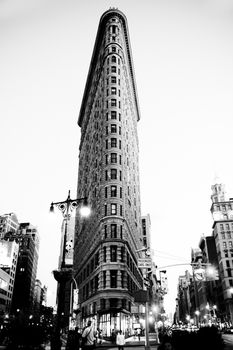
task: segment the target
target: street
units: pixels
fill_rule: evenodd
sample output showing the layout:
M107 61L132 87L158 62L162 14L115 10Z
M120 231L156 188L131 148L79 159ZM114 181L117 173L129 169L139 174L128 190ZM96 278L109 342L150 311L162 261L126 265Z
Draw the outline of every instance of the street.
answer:
M225 350L233 350L233 334L223 334L223 338L225 343Z

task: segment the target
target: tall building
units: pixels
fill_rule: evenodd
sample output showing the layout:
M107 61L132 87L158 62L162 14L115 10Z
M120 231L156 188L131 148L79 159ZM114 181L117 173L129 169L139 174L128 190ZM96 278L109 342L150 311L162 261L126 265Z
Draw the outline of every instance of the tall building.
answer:
M26 314L32 312L33 306L34 297L34 293L36 278L38 260L39 248L39 237L37 229L29 223L20 223L19 229L16 235L11 237L16 239L19 243L19 253L16 273L15 280L12 303L12 311L14 312L18 309Z
M125 331L132 329L134 320L131 311L134 291L143 287L143 276L137 265L137 259L141 253L136 251L142 247L141 215L138 160L139 148L137 132L137 123L140 118L136 86L127 20L124 14L117 9L110 9L103 14L100 20L78 120L81 131L77 198L87 196L92 212L91 216L87 219L83 219L77 210L76 221L74 255L74 270L79 289L79 298L80 314L83 324L90 318L103 330L103 334L109 336L112 329L121 329Z
M17 263L18 259L19 244L14 241L0 239L0 244L0 313L9 313L11 308L12 298L13 294Z
M212 228L213 229L212 234L215 239L219 267L220 279L222 287L222 295L220 295L221 300L222 298L221 309L226 306L225 317L225 321L233 323L233 254L233 199L226 200L224 185L217 183L211 187L212 191L211 199L212 199L211 211L213 218L214 222Z
M3 239L5 234L9 232L15 233L16 232L17 232L19 225L18 220L15 214L13 213L8 213L10 214L5 214L0 216L0 239Z

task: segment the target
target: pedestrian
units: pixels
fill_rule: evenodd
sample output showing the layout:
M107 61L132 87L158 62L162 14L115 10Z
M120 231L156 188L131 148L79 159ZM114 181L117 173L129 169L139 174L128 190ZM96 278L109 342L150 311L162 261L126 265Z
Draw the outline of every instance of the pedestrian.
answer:
M118 350L122 350L124 349L125 341L125 337L123 333L122 334L122 330L121 329L117 335L116 339L116 343L118 347Z
M80 335L79 330L77 326L74 330L71 330L69 331L66 346L66 350L78 350L80 349L81 337L81 333Z
M87 324L87 326L84 330L82 334L82 349L89 350L94 349L95 345L96 337L95 339L93 327L92 324L93 323L89 320Z
M137 330L138 341L140 341L141 333L141 329L139 327Z
M165 337L160 345L159 344L158 350L174 350L174 349L171 339L167 337Z
M111 336L111 342L114 344L116 341L116 333L114 329L112 329Z

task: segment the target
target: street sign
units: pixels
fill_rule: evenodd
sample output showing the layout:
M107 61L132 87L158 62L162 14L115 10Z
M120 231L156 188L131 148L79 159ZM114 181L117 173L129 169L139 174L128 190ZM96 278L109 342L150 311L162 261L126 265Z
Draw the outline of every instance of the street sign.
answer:
M140 303L144 303L148 301L149 301L149 297L148 292L147 290L138 290L134 292L134 301Z
M151 258L139 258L138 261L138 267L140 268L151 269L152 267L152 263Z

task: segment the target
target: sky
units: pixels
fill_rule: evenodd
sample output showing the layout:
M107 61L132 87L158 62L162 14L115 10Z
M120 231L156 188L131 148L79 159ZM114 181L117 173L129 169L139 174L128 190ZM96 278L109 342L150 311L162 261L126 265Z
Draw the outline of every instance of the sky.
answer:
M48 288L48 305L55 305L56 284L51 271L57 268L61 234L62 215L58 210L53 214L49 213L50 202L65 200L70 189L72 198L76 198L80 129L77 124L78 116L100 17L109 7L116 7L127 16L141 115L141 119L138 123L142 215L150 214L152 243L155 264L159 267L190 262L191 248L197 248L202 234L211 235L213 222L210 211L211 201L211 187L216 181L226 185L227 197L233 197L232 135L233 115L233 2L229 0L148 0L144 1L122 0L115 1L101 0L96 1L62 0L0 0L0 99L1 133L0 142L1 158L0 187L0 214L14 212L20 222L29 222L37 227L41 238L38 277ZM165 298L166 312L174 311L178 276L184 273L189 265L167 267L169 293Z

